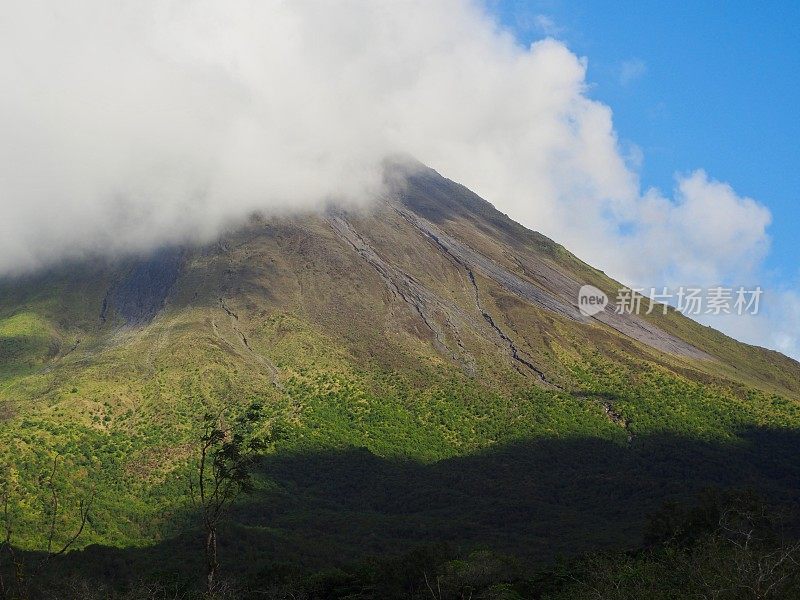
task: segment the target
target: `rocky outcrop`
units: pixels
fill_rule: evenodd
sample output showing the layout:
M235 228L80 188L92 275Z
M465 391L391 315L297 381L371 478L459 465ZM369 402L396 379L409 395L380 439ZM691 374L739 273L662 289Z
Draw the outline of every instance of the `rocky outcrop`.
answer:
M178 248L164 248L146 258L135 262L127 271L124 276L109 288L103 301L100 314L101 321L106 322L113 315L123 320L125 326L132 327L146 325L163 309L170 291L180 274L183 262L183 251Z
M342 214L331 213L325 218L333 231L375 269L393 295L400 299L414 311L431 333L434 345L438 351L448 355L461 365L463 370L472 376L475 372L475 360L463 347L454 321L460 320L458 307L441 299L423 286L411 275L385 261L353 227ZM457 350L452 349L447 337L454 339ZM440 324L440 320L444 321L445 327Z
M440 227L406 208L402 202L395 202L391 204L398 213L441 249L451 255L464 267L476 271L493 280L502 287L528 303L571 320L589 324L593 320L608 326L625 335L660 351L675 355L704 360L712 358L688 343L664 331L638 315L616 313L611 305L597 315L590 317L582 316L577 307L578 292L583 283L558 270L541 258L523 257L512 254L513 258L522 271L530 280L521 277L496 261L490 259L455 237L447 233Z

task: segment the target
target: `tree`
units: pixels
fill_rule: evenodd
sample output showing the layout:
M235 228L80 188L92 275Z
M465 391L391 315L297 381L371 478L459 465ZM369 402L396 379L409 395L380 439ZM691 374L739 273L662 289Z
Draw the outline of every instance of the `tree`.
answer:
M692 564L701 566L696 572L702 597L715 600L725 598L744 598L760 600L796 597L800 589L800 541L786 536L783 527L783 516L768 509L763 503L757 502L745 504L741 502L724 507L720 514L717 528L713 535L696 547L692 557Z
M267 447L267 438L258 431L263 419L262 406L258 403L251 403L244 412L229 421L223 411L217 414L205 414L198 446L197 464L190 480L190 493L194 506L200 511L205 538L206 587L209 593L213 593L219 584L218 539L218 526L239 496L253 491L252 469L258 457Z
M11 498L17 490L15 478L15 470L7 467L3 469L7 474L0 483L0 509L3 521L2 541L0 541L0 599L4 600L11 597L25 599L29 597L29 579L25 559L15 549L13 544L14 532L14 520L11 509ZM73 533L68 535L58 544L59 534L58 520L61 507L59 490L56 483L59 458L57 454L53 459L53 465L44 486L49 489L49 499L45 502L44 511L45 523L47 534L46 551L30 573L30 579L37 579L53 558L64 554L74 547L90 519L90 511L94 497L93 490L85 497L79 498L78 517L78 525ZM10 557L14 584L13 596L11 584L6 582L3 576L3 567L2 560L4 555Z

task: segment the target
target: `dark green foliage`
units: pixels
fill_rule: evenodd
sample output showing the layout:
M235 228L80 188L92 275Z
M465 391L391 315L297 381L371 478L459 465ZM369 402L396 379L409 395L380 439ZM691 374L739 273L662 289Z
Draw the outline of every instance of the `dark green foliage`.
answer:
M563 567L559 573L564 583L561 589L545 596L551 600L581 597L614 600L641 597L656 599L780 600L800 598L800 535L797 528L797 514L793 515L794 527L786 528L785 517L752 492L706 490L695 505L669 504L652 517L648 533L650 547L639 552L593 555Z
M770 511L763 511L763 531L784 532L787 540L800 528L800 463L785 460L775 466L774 459L798 454L800 439L794 433L766 430L741 432L746 444L716 444L678 437L641 438L633 448L590 439L530 441L431 464L377 457L365 450L292 455L277 453L260 462L253 479L255 490L233 508L230 519L219 526L221 582L243 589L308 591L313 587L319 598L345 598L357 592L365 598L430 598L424 576L451 597L490 594L517 594L526 599L558 592L558 598L585 597L574 580L586 577L594 585L645 585L678 591L689 576L691 564L708 556L707 569L720 569L732 554L731 538L719 536L719 515L758 515L759 504L750 492L706 491L708 485L731 487L743 479L765 492L771 503L788 509L788 518L781 521ZM198 532L175 537L151 547L118 550L94 547L62 557L54 564L58 581L89 578L121 594L136 588L141 578L188 590L201 588L204 537ZM601 550L599 554L554 569L554 558ZM662 505L665 493L678 502L671 508ZM782 537L764 535L763 549Z

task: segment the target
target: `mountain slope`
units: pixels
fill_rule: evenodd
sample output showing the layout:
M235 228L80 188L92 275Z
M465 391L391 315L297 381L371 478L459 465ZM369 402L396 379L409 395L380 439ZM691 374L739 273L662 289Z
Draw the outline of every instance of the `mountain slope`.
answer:
M797 486L796 436L774 434L781 446L750 447L767 431L792 432L800 425L800 364L777 353L739 343L676 313L629 316L607 311L588 319L576 310L578 287L589 282L614 297L619 285L546 238L520 226L468 190L417 164L389 167L390 190L367 207L333 206L323 213L271 218L257 217L205 247L164 248L149 256L66 265L0 283L0 462L17 487L22 546L43 546L42 478L57 455L64 507L95 489L93 521L81 542L123 546L149 544L180 532L193 524L185 487L185 470L199 418L209 409L259 399L290 431L260 478L260 490L237 517L253 539L286 544L293 552L315 554L291 537L349 514L355 547L369 537L373 552L428 538L418 531L427 527L460 542L509 545L511 537L501 529L474 532L463 523L457 507L493 522L517 510L530 523L537 511L563 523L535 531L530 552L568 551L584 533L584 547L633 541L646 511L666 499L709 483L735 484L737 468L748 472L747 482L794 503ZM392 505L379 490L421 485L432 495L471 486L436 472L452 464L458 473L472 460L483 481L493 481L487 499L518 495L525 504L491 515L490 507L464 508L464 501L435 502L440 512L428 513L419 499L407 504L421 521L392 536ZM363 498L347 501L341 514L324 502L320 489L336 496L345 482L297 482L299 466L340 465L354 447L368 450L367 470L393 485L376 483ZM553 478L587 477L587 489L564 489L544 502L524 472ZM348 544L346 533L316 531L334 557ZM606 522L597 512L611 494L618 502L629 496L629 510L615 509ZM596 531L585 533L588 516L597 519ZM580 470L593 454L604 460ZM725 460L735 449L739 465ZM344 478L358 477L342 465ZM501 465L530 465L527 471ZM562 526L571 533L557 541Z

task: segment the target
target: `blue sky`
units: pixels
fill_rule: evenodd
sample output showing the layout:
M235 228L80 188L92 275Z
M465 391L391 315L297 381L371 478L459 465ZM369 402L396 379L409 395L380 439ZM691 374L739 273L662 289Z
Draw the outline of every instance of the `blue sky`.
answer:
M785 286L796 285L800 277L800 249L795 228L800 221L800 115L800 2L725 2L668 2L641 0L633 2L581 2L566 0L488 0L490 8L524 45L548 35L563 41L573 52L588 59L589 95L611 107L622 148L632 143L641 150L643 161L639 170L643 187L657 186L668 194L673 188L675 174L703 168L715 179L729 183L740 195L753 197L772 211L772 249L764 264L769 277Z

